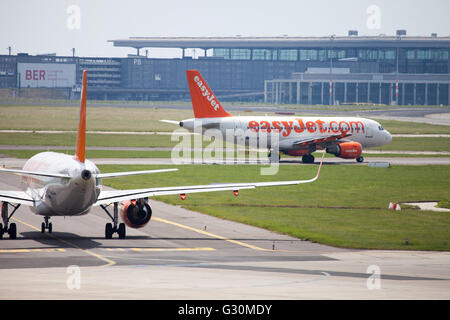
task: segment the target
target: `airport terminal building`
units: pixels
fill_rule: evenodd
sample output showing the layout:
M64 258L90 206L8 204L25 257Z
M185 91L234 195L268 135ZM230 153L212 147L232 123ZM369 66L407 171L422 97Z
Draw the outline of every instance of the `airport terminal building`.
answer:
M358 103L416 105L450 105L450 36L442 37L435 34L428 36L408 36L404 30L398 30L396 35L359 36L357 31L349 31L348 36L312 37L169 37L144 37L110 40L114 46L135 48L137 53L124 58L103 57L97 58L69 56L63 57L45 55L33 56L25 54L0 56L0 88L18 89L32 87L58 88L72 98L79 94L82 69L88 70L89 99L108 100L187 100L189 96L185 70L196 69L200 71L216 94L224 101L254 101L278 104L351 104ZM151 51L153 48L176 48L180 50L180 58L150 58L142 54L143 49ZM191 48L202 53L196 58L185 54Z

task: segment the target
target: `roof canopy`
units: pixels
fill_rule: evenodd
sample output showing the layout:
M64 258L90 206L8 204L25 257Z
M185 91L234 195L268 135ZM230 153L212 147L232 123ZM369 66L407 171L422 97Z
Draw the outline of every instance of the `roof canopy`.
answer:
M125 39L107 40L118 47L147 48L145 47L170 48L202 48L206 49L213 48L295 48L322 47L326 48L335 47L419 47L429 47L450 48L450 37L407 36L347 36L339 37L335 36L323 37L221 37L132 37Z

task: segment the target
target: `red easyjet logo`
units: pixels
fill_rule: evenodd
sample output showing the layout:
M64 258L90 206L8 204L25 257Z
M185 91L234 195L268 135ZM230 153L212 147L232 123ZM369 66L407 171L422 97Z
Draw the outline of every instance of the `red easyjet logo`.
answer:
M212 108L216 111L217 111L219 107L219 103L215 101L217 100L216 99L212 92L210 92L197 75L196 77L195 75L194 80L195 82L198 86L202 92L202 95L209 101Z
M281 133L285 137L289 136L292 132L299 133L306 131L312 133L320 132L321 133L342 133L355 132L359 133L360 129L364 134L365 130L364 124L360 121L330 121L329 124L319 119L312 121L308 121L304 122L302 118L296 118L295 121L274 121L270 122L265 120L261 121L249 121L248 126L249 129L254 132L276 132Z

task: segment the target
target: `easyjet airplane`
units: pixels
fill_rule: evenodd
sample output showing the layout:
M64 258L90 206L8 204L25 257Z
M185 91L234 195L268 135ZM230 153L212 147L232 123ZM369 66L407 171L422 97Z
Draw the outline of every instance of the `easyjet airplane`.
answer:
M181 121L161 120L165 122L174 123L191 131L201 130L204 134L208 134L208 129L219 129L225 139L248 146L250 140L253 136L263 141L267 141L267 145L258 147L268 149L271 160L279 160L279 154L275 155L271 152L274 147L272 139L277 136L279 152L294 156L302 156L303 163L314 163L314 157L312 153L319 149L323 149L327 152L344 159L356 159L359 163L364 160L361 155L363 148L377 147L390 143L392 139L392 135L376 121L358 117L331 117L255 116L233 116L226 112L206 82L197 70L187 70L187 76L195 118ZM244 135L238 140L236 135ZM265 139L260 139L263 134ZM232 131L231 135L226 133Z
M51 216L77 216L87 214L93 206L100 206L111 219L113 223L107 223L105 227L105 238L112 238L113 233L118 233L119 238L125 238L126 230L125 224L133 228L141 228L148 223L152 215L152 211L147 197L165 195L178 195L184 200L187 193L211 192L216 191L233 191L234 196L238 196L238 190L272 186L293 185L312 182L318 179L321 164L315 177L308 180L300 180L265 182L231 183L151 188L143 189L102 191L102 179L152 173L174 171L178 169L167 169L110 173L101 173L94 163L85 158L86 124L86 80L87 74L84 70L78 133L75 156L51 152L38 153L27 161L22 170L8 169L0 169L0 171L21 175L25 183L25 191L0 191L2 225L0 222L0 238L7 232L12 240L17 237L17 228L15 223L10 223L12 216L21 205L29 206L34 213L43 216L44 220L41 226L41 232L52 232L52 223L48 223ZM120 214L123 222L119 224L119 203L122 204ZM108 209L109 205L113 205L113 214ZM11 206L12 212L8 212Z

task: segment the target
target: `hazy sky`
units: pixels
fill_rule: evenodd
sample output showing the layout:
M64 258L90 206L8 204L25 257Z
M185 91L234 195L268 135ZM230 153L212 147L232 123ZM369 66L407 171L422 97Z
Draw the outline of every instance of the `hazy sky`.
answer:
M54 53L61 55L71 55L74 46L78 56L113 56L122 57L130 53L135 54L135 49L114 47L107 40L137 36L280 36L309 36L346 35L348 30L353 29L358 30L360 35L395 34L396 29L406 29L409 35L429 35L433 32L446 36L450 35L450 0L311 0L307 1L297 0L225 0L221 1L211 0L133 0L123 1L99 0L0 0L0 54L8 54L7 46L12 46L12 53L27 52L31 54ZM179 53L165 50L152 49L149 56L166 56Z

